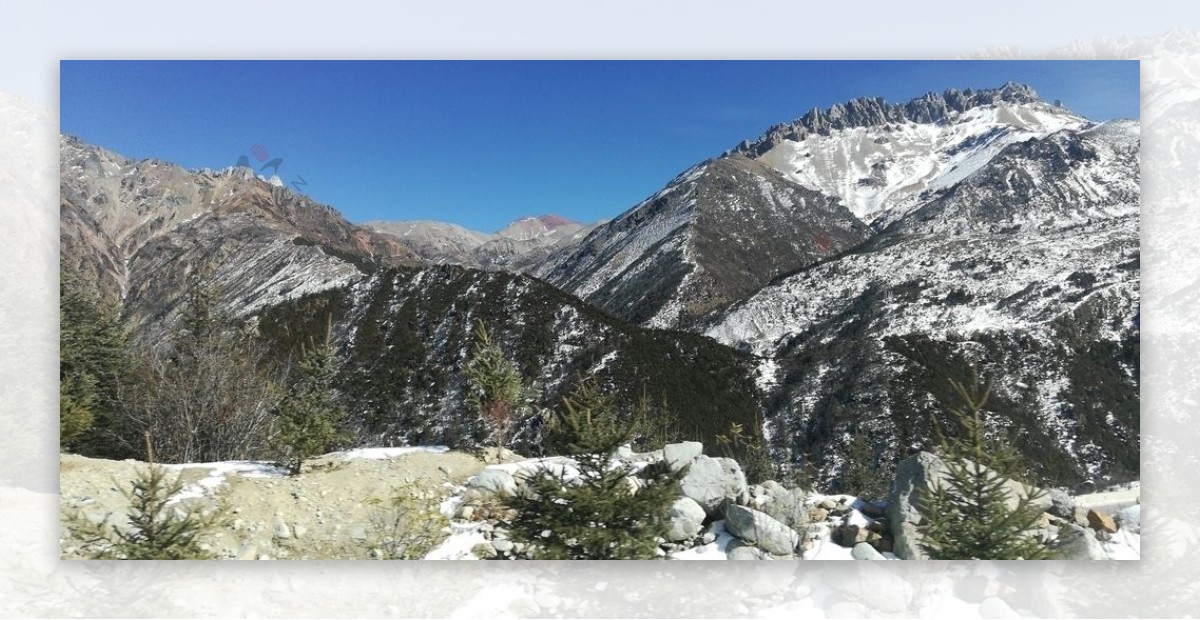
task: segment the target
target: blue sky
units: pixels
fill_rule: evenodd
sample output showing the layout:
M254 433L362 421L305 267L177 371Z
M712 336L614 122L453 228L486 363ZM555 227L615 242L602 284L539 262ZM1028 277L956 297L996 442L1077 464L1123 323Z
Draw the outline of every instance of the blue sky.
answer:
M279 175L288 184L304 179L303 192L340 210L350 221L429 219L454 222L477 230L494 231L517 217L553 212L585 222L614 216L651 194L684 169L810 110L866 95L900 102L934 90L996 87L1010 80L1029 84L1042 95L1094 120L1139 117L1139 69L1137 61L719 61L481 61L477 62L141 61L62 61L60 86L61 130L128 156L169 160L190 168L230 166L245 154L253 164L282 157Z

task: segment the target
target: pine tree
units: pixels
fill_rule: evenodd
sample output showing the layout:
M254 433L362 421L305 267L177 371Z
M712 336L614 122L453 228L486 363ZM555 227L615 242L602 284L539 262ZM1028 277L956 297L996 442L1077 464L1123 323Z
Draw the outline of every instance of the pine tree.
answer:
M571 480L564 471L560 476L543 469L532 476L517 495L503 499L517 515L506 524L514 541L524 543L529 557L536 559L654 559L659 556L658 541L666 536L669 527L667 511L678 494L679 484L686 471L672 472L662 463L653 464L636 473L630 466L611 461L612 452L633 439L633 427L622 422L609 395L602 394L593 382L585 381L563 403L563 408L552 422L551 439L573 456L578 464L579 476ZM630 482L631 477L636 479L636 490Z
M113 436L120 433L118 389L121 377L127 370L126 337L115 308L102 302L96 292L89 290L70 272L63 270L60 274L60 446L64 449L76 449L90 455L109 457L126 457L134 455L116 448Z
M468 381L467 402L477 414L492 444L502 448L507 447L512 437L512 433L523 415L528 412L532 390L524 384L517 365L507 358L502 348L493 339L481 320L476 327L473 354L464 371Z
M974 371L970 385L951 381L952 388L962 402L950 409L954 429L950 433L938 426L938 445L947 471L946 480L934 482L924 493L918 505L923 518L922 544L932 559L1050 559L1052 554L1047 546L1037 541L1031 534L1043 514L1034 504L1042 492L1032 491L1019 495L1015 507L1009 507L1011 479L1000 473L1016 471L1019 456L1010 446L986 440L983 412L991 389L991 382L981 385Z
M92 559L167 560L211 559L213 555L201 547L200 539L219 525L221 514L216 510L206 514L196 506L173 506L172 498L183 490L182 473L170 477L166 468L154 462L148 431L145 436L149 461L146 468L140 470L129 489L121 489L129 504L128 526L123 528L113 525L106 529L107 520L95 525L78 514L68 516L67 527L92 550Z
M346 416L344 410L336 404L333 385L336 375L336 365L331 339L332 326L330 322L324 342L306 347L299 365L298 377L280 403L276 413L278 432L276 443L284 455L284 464L293 475L299 474L306 459L333 449L343 438L339 428Z
M876 500L883 499L887 492L883 474L877 460L875 451L867 435L860 430L855 430L846 452L846 463L838 481L841 493L854 495L867 500Z

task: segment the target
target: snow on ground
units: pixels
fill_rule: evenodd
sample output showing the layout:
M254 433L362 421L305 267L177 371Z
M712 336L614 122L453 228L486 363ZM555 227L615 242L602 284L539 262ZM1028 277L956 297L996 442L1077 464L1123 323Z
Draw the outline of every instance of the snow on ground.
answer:
M376 460L396 458L396 457L417 452L444 453L450 451L447 446L434 445L436 446L416 446L361 448L347 451L340 453L345 460L366 459Z
M182 464L168 464L163 466L172 471L180 471L184 469L209 469L209 475L193 484L187 486L167 502L169 504L190 499L198 499L208 495L223 483L229 474L235 474L250 478L286 477L287 470L278 466L273 463L264 461L226 461L222 462Z
M726 531L724 519L713 523L711 527L716 539L712 542L704 545L700 545L684 551L673 554L668 558L674 560L727 560L728 545L736 539Z

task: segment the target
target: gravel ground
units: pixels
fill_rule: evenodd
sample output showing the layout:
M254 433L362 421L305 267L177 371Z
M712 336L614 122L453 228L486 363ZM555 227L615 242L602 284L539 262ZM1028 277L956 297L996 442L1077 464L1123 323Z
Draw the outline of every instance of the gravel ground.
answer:
M398 489L409 488L419 494L422 505L436 507L441 500L485 466L485 462L465 453L416 451L387 459L348 459L337 453L309 461L302 476L284 477L265 464L247 464L220 477L214 474L219 465L177 467L187 487L181 505L193 504L204 510L220 509L224 517L221 527L203 541L219 559L368 559L379 555L378 547L385 534L380 524L395 514L388 502ZM134 461L110 461L63 454L61 459L60 504L63 523L60 539L63 559L81 559L87 555L66 525L67 515L77 512L93 522L124 523L128 503L121 491L145 464Z

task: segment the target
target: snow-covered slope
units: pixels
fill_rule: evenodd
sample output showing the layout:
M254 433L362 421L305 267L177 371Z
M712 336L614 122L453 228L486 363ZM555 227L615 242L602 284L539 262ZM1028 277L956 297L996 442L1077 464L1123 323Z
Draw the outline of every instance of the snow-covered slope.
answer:
M1090 122L1060 107L1041 102L1030 88L1010 83L1001 89L930 94L904 104L889 104L880 99L858 99L823 110L818 109L792 123L778 126L753 143L745 143L738 148L775 168L791 180L841 200L857 216L871 223L892 221L920 203L928 193L948 188L983 166L1010 144L1047 136L1063 129L1077 130L1089 126Z
M1120 121L1011 144L949 189L929 194L928 200L852 251L770 284L711 322L706 333L720 341L764 357L763 367L783 367L768 425L782 458L813 459L827 480L838 476L838 455L854 431L867 432L885 455L899 455L929 441L929 421L940 409L928 396L949 397L948 379L964 379L968 364L980 365L997 380L993 403L1010 420L995 422L1024 439L1019 443L1044 477L1067 484L1090 478L1126 479L1137 474L1139 298L1138 135L1136 123Z

